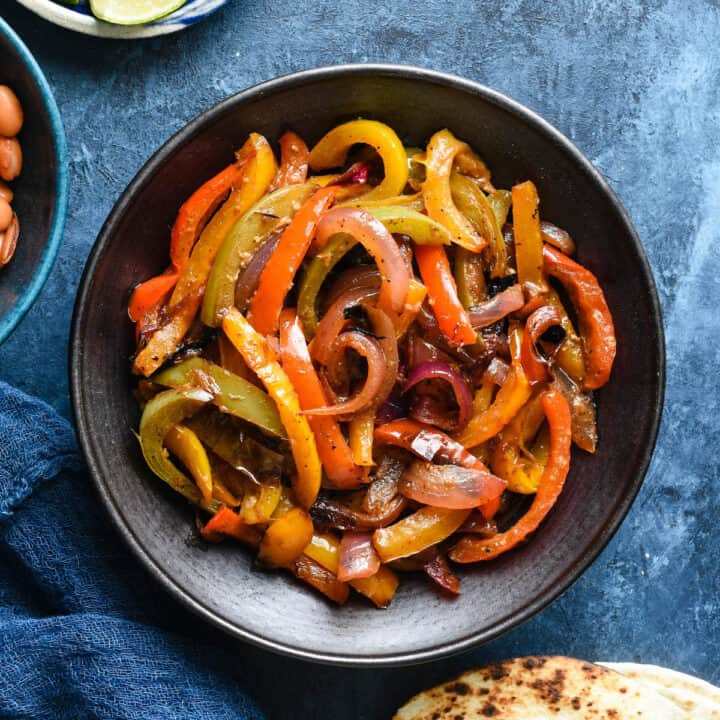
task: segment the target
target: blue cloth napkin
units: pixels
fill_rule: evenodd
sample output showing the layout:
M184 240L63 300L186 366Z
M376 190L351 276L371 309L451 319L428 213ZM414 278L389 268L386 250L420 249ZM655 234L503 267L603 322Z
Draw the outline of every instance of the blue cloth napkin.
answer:
M161 627L173 613L170 601L135 562L113 529L82 466L71 425L48 405L0 382L0 719L25 718L135 720L172 719L255 720L263 717L232 673L238 671L238 658L221 649Z

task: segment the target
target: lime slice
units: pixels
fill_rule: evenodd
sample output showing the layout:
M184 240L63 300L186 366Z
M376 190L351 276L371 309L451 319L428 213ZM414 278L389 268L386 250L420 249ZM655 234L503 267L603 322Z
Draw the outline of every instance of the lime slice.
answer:
M110 23L122 25L136 25L149 23L164 17L184 5L188 0L90 0L90 9L95 17Z

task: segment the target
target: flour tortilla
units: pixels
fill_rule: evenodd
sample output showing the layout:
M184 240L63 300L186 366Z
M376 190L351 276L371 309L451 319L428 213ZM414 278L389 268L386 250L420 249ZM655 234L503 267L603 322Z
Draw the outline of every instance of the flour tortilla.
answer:
M685 711L687 717L693 720L720 720L720 689L700 679L675 671L656 666L630 663L599 663L653 689L668 698Z
M417 695L398 711L393 720L463 720L491 718L498 720L687 720L688 716L682 709L648 685L634 680L610 669L576 659L549 656L523 658L501 662L482 669L465 673L455 680Z

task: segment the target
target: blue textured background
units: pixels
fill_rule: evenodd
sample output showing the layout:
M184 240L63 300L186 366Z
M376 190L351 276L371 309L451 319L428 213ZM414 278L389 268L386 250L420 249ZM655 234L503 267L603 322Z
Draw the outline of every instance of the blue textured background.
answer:
M427 666L385 671L354 671L317 667L272 656L247 646L236 646L239 664L255 686L260 701L274 718L384 718L412 692L490 659L527 653L563 653L591 659L633 660L668 665L720 683L720 595L719 404L720 258L720 11L715 3L672 0L627 3L621 0L486 3L396 0L375 12L376 3L345 1L236 0L201 24L170 38L130 43L94 40L55 28L7 0L2 0L2 14L25 40L45 70L65 120L71 155L72 191L64 245L44 293L12 338L0 350L0 377L46 399L69 416L65 357L73 297L88 251L114 201L141 165L164 140L207 106L248 85L297 69L340 62L395 61L450 71L495 87L534 109L567 134L606 176L632 215L653 265L665 315L668 352L668 396L658 448L645 486L624 525L597 562L569 592L531 622L491 644L466 655ZM187 632L212 636L216 633L175 606L168 611Z

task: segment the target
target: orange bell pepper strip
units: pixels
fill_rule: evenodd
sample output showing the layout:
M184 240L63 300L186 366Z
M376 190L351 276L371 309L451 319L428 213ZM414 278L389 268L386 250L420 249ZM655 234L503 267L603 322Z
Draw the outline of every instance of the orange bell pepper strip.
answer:
M475 447L495 436L509 423L528 400L531 394L531 387L518 358L514 357L512 365L503 384L498 391L491 405L484 411L474 414L467 426L456 436L456 440L466 447ZM519 356L519 349L522 339L514 329L511 333L511 344L518 348L513 352ZM478 392L483 392L482 387Z
M373 458L373 439L375 419L375 412L373 410L359 414L351 419L348 426L348 431L349 443L355 463L359 466L366 467L370 467L375 465Z
M531 295L547 290L547 284L543 274L543 246L541 233L539 209L539 198L536 187L532 181L527 181L512 187L513 228L516 265L518 281L531 289Z
M313 533L313 524L309 515L303 510L299 508L293 508L270 524L263 537L259 547L258 560L262 565L270 567L288 567L302 554L304 549L311 540Z
M301 555L288 569L299 579L309 584L335 603L342 605L346 602L349 596L349 584L339 581L334 574L306 555Z
M262 532L255 527L245 524L237 513L227 507L221 507L200 531L203 538L210 542L218 542L224 537L231 537L253 546L258 546L262 538Z
M171 319L151 335L135 357L133 371L137 374L149 376L174 354L194 321L203 299L205 287L215 258L225 238L235 224L242 216L266 191L276 172L276 163L272 150L263 136L253 133L238 154L238 162L243 164L243 174L240 182L203 230L180 274L177 284L168 304L168 313Z
M563 488L570 467L571 423L570 409L566 400L557 391L549 390L543 397L543 407L548 422L550 434L550 444L549 455L533 502L527 513L509 529L490 538L482 538L465 536L451 549L449 556L454 562L467 563L493 559L517 546L538 528L556 502Z
M274 334L277 330L279 318L285 298L291 287L296 273L309 248L316 231L317 224L324 213L335 201L336 187L320 188L299 209L282 235L274 251L270 257L260 277L258 287L251 301L248 314L250 321L257 331L266 335Z
M307 418L302 412L299 398L288 376L278 362L266 339L257 332L237 309L233 308L223 319L222 328L228 338L240 353L250 369L254 371L265 387L277 406L281 421L286 429L297 471L293 484L296 497L301 506L308 508L314 503L320 488L322 473L322 468L314 436Z
M400 338L404 336L420 311L422 305L427 295L427 288L422 283L412 277L409 282L408 292L405 303L405 307L397 318L391 317L394 323L397 337Z
M583 387L587 390L593 390L601 387L609 380L616 353L616 340L613 320L603 292L594 274L553 247L545 244L543 251L546 272L560 282L568 293L577 313L584 352L586 371Z
M301 137L291 131L286 131L279 140L281 155L280 167L269 188L269 192L288 185L305 183L307 179L309 160L309 151L306 144Z
M470 509L457 510L425 506L392 525L373 531L373 543L383 563L413 555L444 540L455 532L462 524L470 513Z
M441 330L451 344L458 346L475 344L478 334L473 328L468 314L459 300L455 283L445 251L443 246L415 245L415 256L423 282L426 286L430 303Z
M312 149L310 155L310 165L313 170L323 170L339 167L345 163L348 152L353 145L364 144L372 146L381 157L384 167L384 177L381 183L364 194L362 200L378 200L400 195L404 190L408 177L408 163L404 146L393 129L383 123L372 120L358 119L337 126L328 132Z
M374 576L363 578L358 578L348 583L352 588L372 601L378 608L384 608L389 605L397 589L399 582L397 575L389 568L382 565ZM310 558L331 573L336 576L339 568L339 556L340 540L333 535L315 532L311 541L304 551L304 555Z
M454 162L458 154L466 150L468 146L456 138L447 130L442 130L434 134L428 144L424 163L426 168L426 179L422 186L422 196L427 213L430 218L445 226L452 236L453 242L473 252L479 252L485 247L486 242L475 229L472 224L456 206L452 196L450 180Z
M307 410L327 405L327 398L313 365L302 328L294 310L286 309L280 315L280 356L283 368L298 395L302 409ZM328 477L338 488L345 489L358 487L364 480L364 470L356 464L352 453L336 419L332 416L310 415L307 419L314 434L318 453Z
M176 270L170 268L162 274L154 277L138 285L132 292L128 306L128 314L132 322L137 323L143 319L147 313L159 303L163 301L176 284L179 274Z

